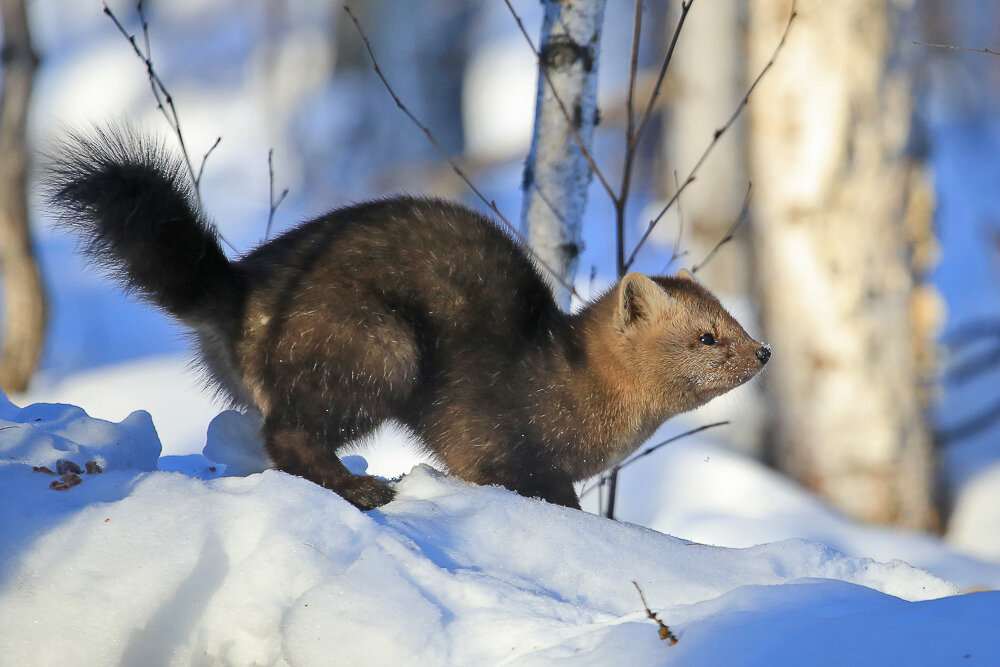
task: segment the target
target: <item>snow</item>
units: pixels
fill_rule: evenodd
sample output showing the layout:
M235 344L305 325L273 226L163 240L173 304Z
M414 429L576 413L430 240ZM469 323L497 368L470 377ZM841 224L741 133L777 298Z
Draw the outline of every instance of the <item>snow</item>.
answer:
M848 556L816 542L794 539L740 549L714 547L519 496L502 488L471 485L420 464L395 484L397 500L366 514L310 482L274 470L213 478L155 470L161 447L147 413L136 412L117 424L94 419L72 405L38 404L23 408L0 404L0 439L0 565L0 652L6 664L331 664L371 665L592 664L825 664L929 664L973 655L981 664L1000 660L1000 647L995 642L1000 592L960 595L956 585L898 560L886 563ZM57 459L97 463L103 471L80 474L82 481L64 492L49 488L55 477L33 466L55 468ZM209 433L207 451L228 451L223 440L241 431L244 416L226 412ZM637 581L652 609L680 639L674 647L660 640L631 581Z
M703 439L688 438L675 443L620 473L618 492L622 510L616 514L622 518L673 535L680 535L704 543L738 548L797 538L820 542L848 554L888 561L900 559L957 583L963 591L1000 587L1000 563L984 560L989 554L970 550L969 554L958 553L930 535L856 523L842 516L790 480L754 460ZM971 499L970 508L995 508L987 486L980 497Z
M957 496L949 524L949 540L952 545L984 559L996 559L1000 551L1000 531L996 530L1000 523L1000 505L997 501L997 491L1000 487L1000 465L994 464L975 476L961 488Z

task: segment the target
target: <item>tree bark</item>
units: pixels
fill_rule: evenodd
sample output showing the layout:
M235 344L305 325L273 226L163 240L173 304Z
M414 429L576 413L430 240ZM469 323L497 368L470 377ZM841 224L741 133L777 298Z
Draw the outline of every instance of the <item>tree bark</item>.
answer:
M921 280L929 268L925 253L932 205L919 165L907 152L912 120L911 83L903 54L894 52L895 29L904 18L898 4L883 0L799 0L798 18L779 61L750 100L751 173L754 186L756 267L765 328L775 353L765 380L772 420L770 450L773 463L853 517L917 528L936 528L934 456L927 412L934 329L941 318L934 290ZM787 20L787 11L770 0L750 0L750 68L767 60Z
M542 261L559 273L560 278L571 284L576 272L581 248L581 224L592 171L580 148L573 128L589 149L598 117L596 93L599 44L605 4L604 0L544 0L544 16L540 46L538 91L533 139L524 174L524 198L521 219L529 242ZM548 276L560 304L567 310L570 304L570 292ZM552 91L553 85L562 103L562 108ZM542 73L547 70L552 87Z
M2 275L2 329L0 333L0 387L6 392L19 392L25 390L37 365L43 343L47 317L46 299L39 269L32 247L27 200L27 185L29 161L26 134L27 117L34 76L39 61L32 47L24 0L0 0L0 19L3 31L2 54L2 83L0 87L0 271Z
M675 172L682 180L701 155L713 136L737 106L746 91L745 8L742 3L717 2L695 5L687 18L671 64L671 72L675 85L668 112L664 146L665 161L660 180L662 192L669 197L677 188ZM689 266L702 260L725 235L739 214L748 184L745 123L741 118L728 130L682 196L678 208L671 212L672 224L660 224L655 233L659 244L673 244L677 239L678 210L682 212L685 227L682 245L688 254L680 264ZM697 275L715 291L728 295L746 295L748 282L748 236L741 233L730 242L731 246L712 259ZM666 31L673 32L676 16L666 22Z

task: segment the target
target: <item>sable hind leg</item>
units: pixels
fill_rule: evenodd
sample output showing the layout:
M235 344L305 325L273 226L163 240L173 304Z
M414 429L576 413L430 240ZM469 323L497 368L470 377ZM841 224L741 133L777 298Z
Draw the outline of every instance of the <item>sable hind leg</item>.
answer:
M340 449L367 436L386 420L397 415L400 405L409 399L417 382L418 352L408 323L384 313L342 314L335 327L322 320L323 312L318 309L305 316L290 319L285 332L308 332L310 336L288 335L274 336L275 345L259 387L267 393L264 425L262 430L268 455L278 469L303 477L334 491L362 510L378 507L392 500L394 493L385 483L368 476L350 474L337 455Z
M394 498L395 492L383 482L371 476L353 474L344 465L328 442L321 441L307 431L291 427L282 427L278 421L265 421L263 433L268 454L275 466L282 471L305 478L333 491L363 511L384 505Z

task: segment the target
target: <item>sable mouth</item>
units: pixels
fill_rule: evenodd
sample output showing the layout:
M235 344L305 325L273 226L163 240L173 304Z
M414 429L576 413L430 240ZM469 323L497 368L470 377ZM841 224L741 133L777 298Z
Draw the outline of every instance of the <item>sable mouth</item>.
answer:
M766 361L761 361L759 365L755 365L748 367L742 372L736 375L735 381L726 381L720 378L721 381L707 388L711 394L718 395L743 385L752 379L765 367Z

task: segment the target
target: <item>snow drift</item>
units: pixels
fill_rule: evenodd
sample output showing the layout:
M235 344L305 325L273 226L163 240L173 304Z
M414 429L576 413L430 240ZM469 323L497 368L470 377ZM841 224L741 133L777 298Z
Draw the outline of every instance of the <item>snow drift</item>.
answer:
M139 664L420 665L669 663L720 664L930 662L964 657L1000 660L996 637L1000 592L958 596L955 585L899 561L887 563L848 557L818 543L792 540L741 549L710 547L519 496L503 489L470 485L421 465L397 483L398 499L381 509L363 514L327 490L277 471L208 479L155 469L161 446L147 414L138 411L117 425L91 418L74 406L38 404L23 408L0 402L0 618L0 654L6 664ZM638 582L654 612L680 637L676 647L660 641L631 581ZM79 468L79 482L62 491L52 489L58 469Z

